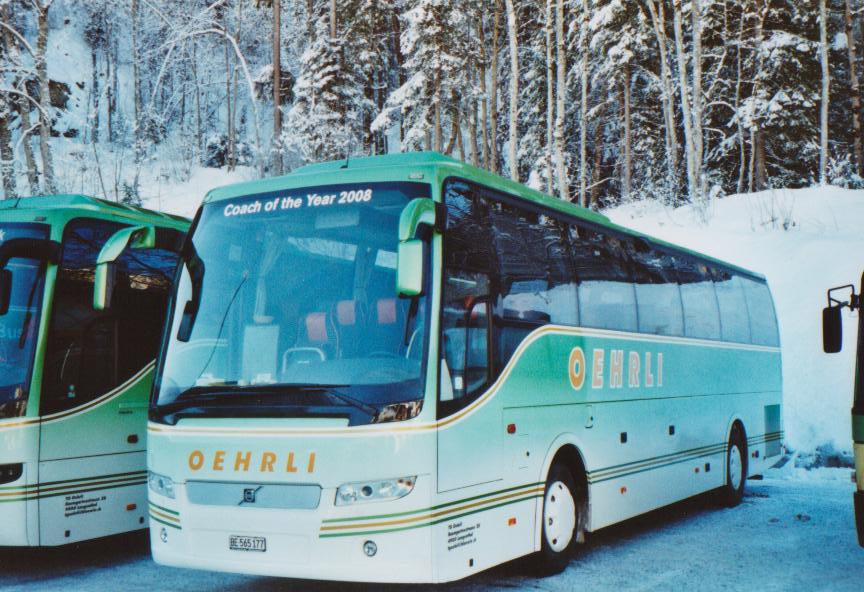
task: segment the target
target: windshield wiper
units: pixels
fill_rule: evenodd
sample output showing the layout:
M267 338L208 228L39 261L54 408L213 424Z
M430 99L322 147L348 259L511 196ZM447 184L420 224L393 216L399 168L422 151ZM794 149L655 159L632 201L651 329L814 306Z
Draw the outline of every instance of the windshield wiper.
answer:
M237 395L243 395L273 398L293 394L319 392L329 397L334 398L345 404L373 417L379 413L378 408L345 394L338 392L334 389L345 388L349 386L344 384L290 383L288 384L256 385L248 385L242 386L226 384L218 384L192 387L182 392L173 402L156 406L162 411L174 411L186 407L192 407L199 403L238 403Z

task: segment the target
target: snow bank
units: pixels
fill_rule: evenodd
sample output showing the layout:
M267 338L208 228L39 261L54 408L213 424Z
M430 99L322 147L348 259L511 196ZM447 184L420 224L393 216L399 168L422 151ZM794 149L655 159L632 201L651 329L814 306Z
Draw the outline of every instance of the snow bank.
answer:
M784 419L787 445L796 450L812 452L821 445L829 445L841 450L851 449L850 409L853 385L855 336L857 319L845 311L843 353L832 355L823 354L821 347L821 310L825 305L827 288L854 282L858 286L864 266L864 192L829 187L794 190L775 190L752 194L730 196L712 203L705 217L691 206L675 209L641 201L604 212L617 223L764 274L768 279L774 298L780 325L785 402Z

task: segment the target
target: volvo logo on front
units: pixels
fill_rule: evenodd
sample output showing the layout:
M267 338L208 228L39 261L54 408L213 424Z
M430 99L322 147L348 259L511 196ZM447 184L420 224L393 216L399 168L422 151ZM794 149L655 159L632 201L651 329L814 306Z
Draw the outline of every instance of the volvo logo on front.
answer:
M252 504L256 502L256 496L257 492L260 488L260 486L256 488L243 488L243 499L241 504L245 503Z

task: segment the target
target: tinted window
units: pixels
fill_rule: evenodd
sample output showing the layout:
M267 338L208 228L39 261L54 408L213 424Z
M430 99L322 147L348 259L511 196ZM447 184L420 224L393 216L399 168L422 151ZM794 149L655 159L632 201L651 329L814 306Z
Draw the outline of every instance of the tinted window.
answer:
M743 279L744 292L750 321L751 339L752 343L760 345L779 346L779 338L774 307L768 286L764 283L749 279Z
M637 331L636 307L634 286L631 282L627 256L628 246L620 240L588 229L572 226L570 230L570 239L576 276L579 282L578 295L582 326L588 327L629 331Z
M683 321L681 295L675 272L675 262L671 256L650 248L642 243L636 243L632 257L635 263L634 272L639 331L653 334L678 336L683 335Z
M710 270L704 264L681 258L678 262L678 274L684 313L684 333L687 337L711 339L720 339L720 322L718 305Z
M721 336L723 340L745 343L750 343L750 329L747 309L741 277L725 272L716 272L715 277L715 287L721 318Z
M496 317L497 337L496 368L500 369L508 362L517 347L532 330L549 323L575 325L578 321L576 286L573 278L562 226L547 216L527 211L497 202L490 202L490 206L498 263L497 273L500 301Z
M110 311L95 311L92 306L96 258L105 242L123 225L102 220L78 219L70 222L64 232L62 261L57 274L52 317L48 340L43 381L42 413L49 413L76 406L103 395L130 378L156 357L166 312L167 298L177 261L176 254L156 249L127 251L117 262L117 274Z
M488 341L488 303L492 296L497 265L489 204L479 198L473 186L460 182L450 182L445 187L445 201L448 211L446 231L444 237L444 264L441 341L442 373L441 400L451 402L444 412L463 406L481 392L490 380Z

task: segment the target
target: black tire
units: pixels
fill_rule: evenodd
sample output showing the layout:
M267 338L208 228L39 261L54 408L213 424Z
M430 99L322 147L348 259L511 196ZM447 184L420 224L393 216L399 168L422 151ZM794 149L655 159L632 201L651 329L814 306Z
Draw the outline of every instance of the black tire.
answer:
M541 550L536 554L534 564L536 574L542 577L557 574L564 570L574 554L578 530L580 497L572 473L564 464L554 463L550 469L545 486L541 518L543 522L541 532Z
M740 504L743 498L746 484L748 469L748 458L747 441L743 430L737 422L732 429L726 451L725 468L725 482L719 493L721 503L727 507L734 507Z

